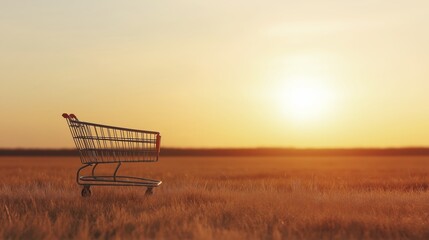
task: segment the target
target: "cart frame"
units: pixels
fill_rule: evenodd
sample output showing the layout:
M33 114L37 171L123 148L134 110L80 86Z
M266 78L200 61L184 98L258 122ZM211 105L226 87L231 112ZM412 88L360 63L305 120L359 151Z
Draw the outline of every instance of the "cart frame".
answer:
M123 162L157 162L159 158L161 137L159 132L142 130L112 126L80 121L74 114L69 114L65 113L61 115L66 119L73 139L80 156L81 161L83 165L77 170L76 177L77 184L83 186L81 194L84 198L91 196L90 186L140 186L147 187L145 194L149 195L153 194L153 188L158 187L163 181L139 177L129 176L117 175L119 169ZM95 170L99 164L117 164L113 175L96 175ZM81 171L90 167L92 175L81 175Z

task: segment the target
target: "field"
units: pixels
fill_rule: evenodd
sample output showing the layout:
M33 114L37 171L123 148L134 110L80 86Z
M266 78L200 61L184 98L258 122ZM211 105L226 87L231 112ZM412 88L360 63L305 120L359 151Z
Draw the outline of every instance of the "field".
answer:
M387 239L429 239L429 157L219 157L162 157L158 163L142 164L136 163L126 165L119 171L123 174L139 175L163 180L163 184L154 191L154 195L146 197L142 187L93 187L91 198L81 198L80 193L81 188L75 183L75 171L80 165L79 159L74 157L0 157L0 239L207 239ZM102 171L112 171L110 167Z

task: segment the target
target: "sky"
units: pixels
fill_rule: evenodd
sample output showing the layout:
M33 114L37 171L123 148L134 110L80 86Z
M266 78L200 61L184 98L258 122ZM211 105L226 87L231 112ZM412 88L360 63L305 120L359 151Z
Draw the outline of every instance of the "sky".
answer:
M429 146L429 13L429 1L364 0L360 1L335 0L273 1L109 1L0 1L0 148L68 148L74 145L62 113L75 113L80 120L118 126L160 131L163 138L163 146L178 147L382 147Z

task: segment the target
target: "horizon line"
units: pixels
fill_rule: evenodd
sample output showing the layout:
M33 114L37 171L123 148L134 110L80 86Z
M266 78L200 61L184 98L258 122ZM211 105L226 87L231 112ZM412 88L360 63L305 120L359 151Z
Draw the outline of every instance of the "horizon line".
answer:
M243 156L429 156L429 147L385 147L381 148L371 147L341 148L307 148L285 147L264 147L242 148L195 148L173 147L165 147L161 149L160 155L163 156ZM78 151L74 148L0 148L0 156L78 156Z

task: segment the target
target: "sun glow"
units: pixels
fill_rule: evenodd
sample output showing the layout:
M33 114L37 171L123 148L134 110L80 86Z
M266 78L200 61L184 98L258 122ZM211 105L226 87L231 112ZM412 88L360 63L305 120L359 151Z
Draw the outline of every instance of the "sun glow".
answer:
M287 116L297 121L319 121L328 116L334 106L334 93L328 86L312 81L304 81L302 82L298 82L285 86L282 90L281 100L280 101L282 109Z

